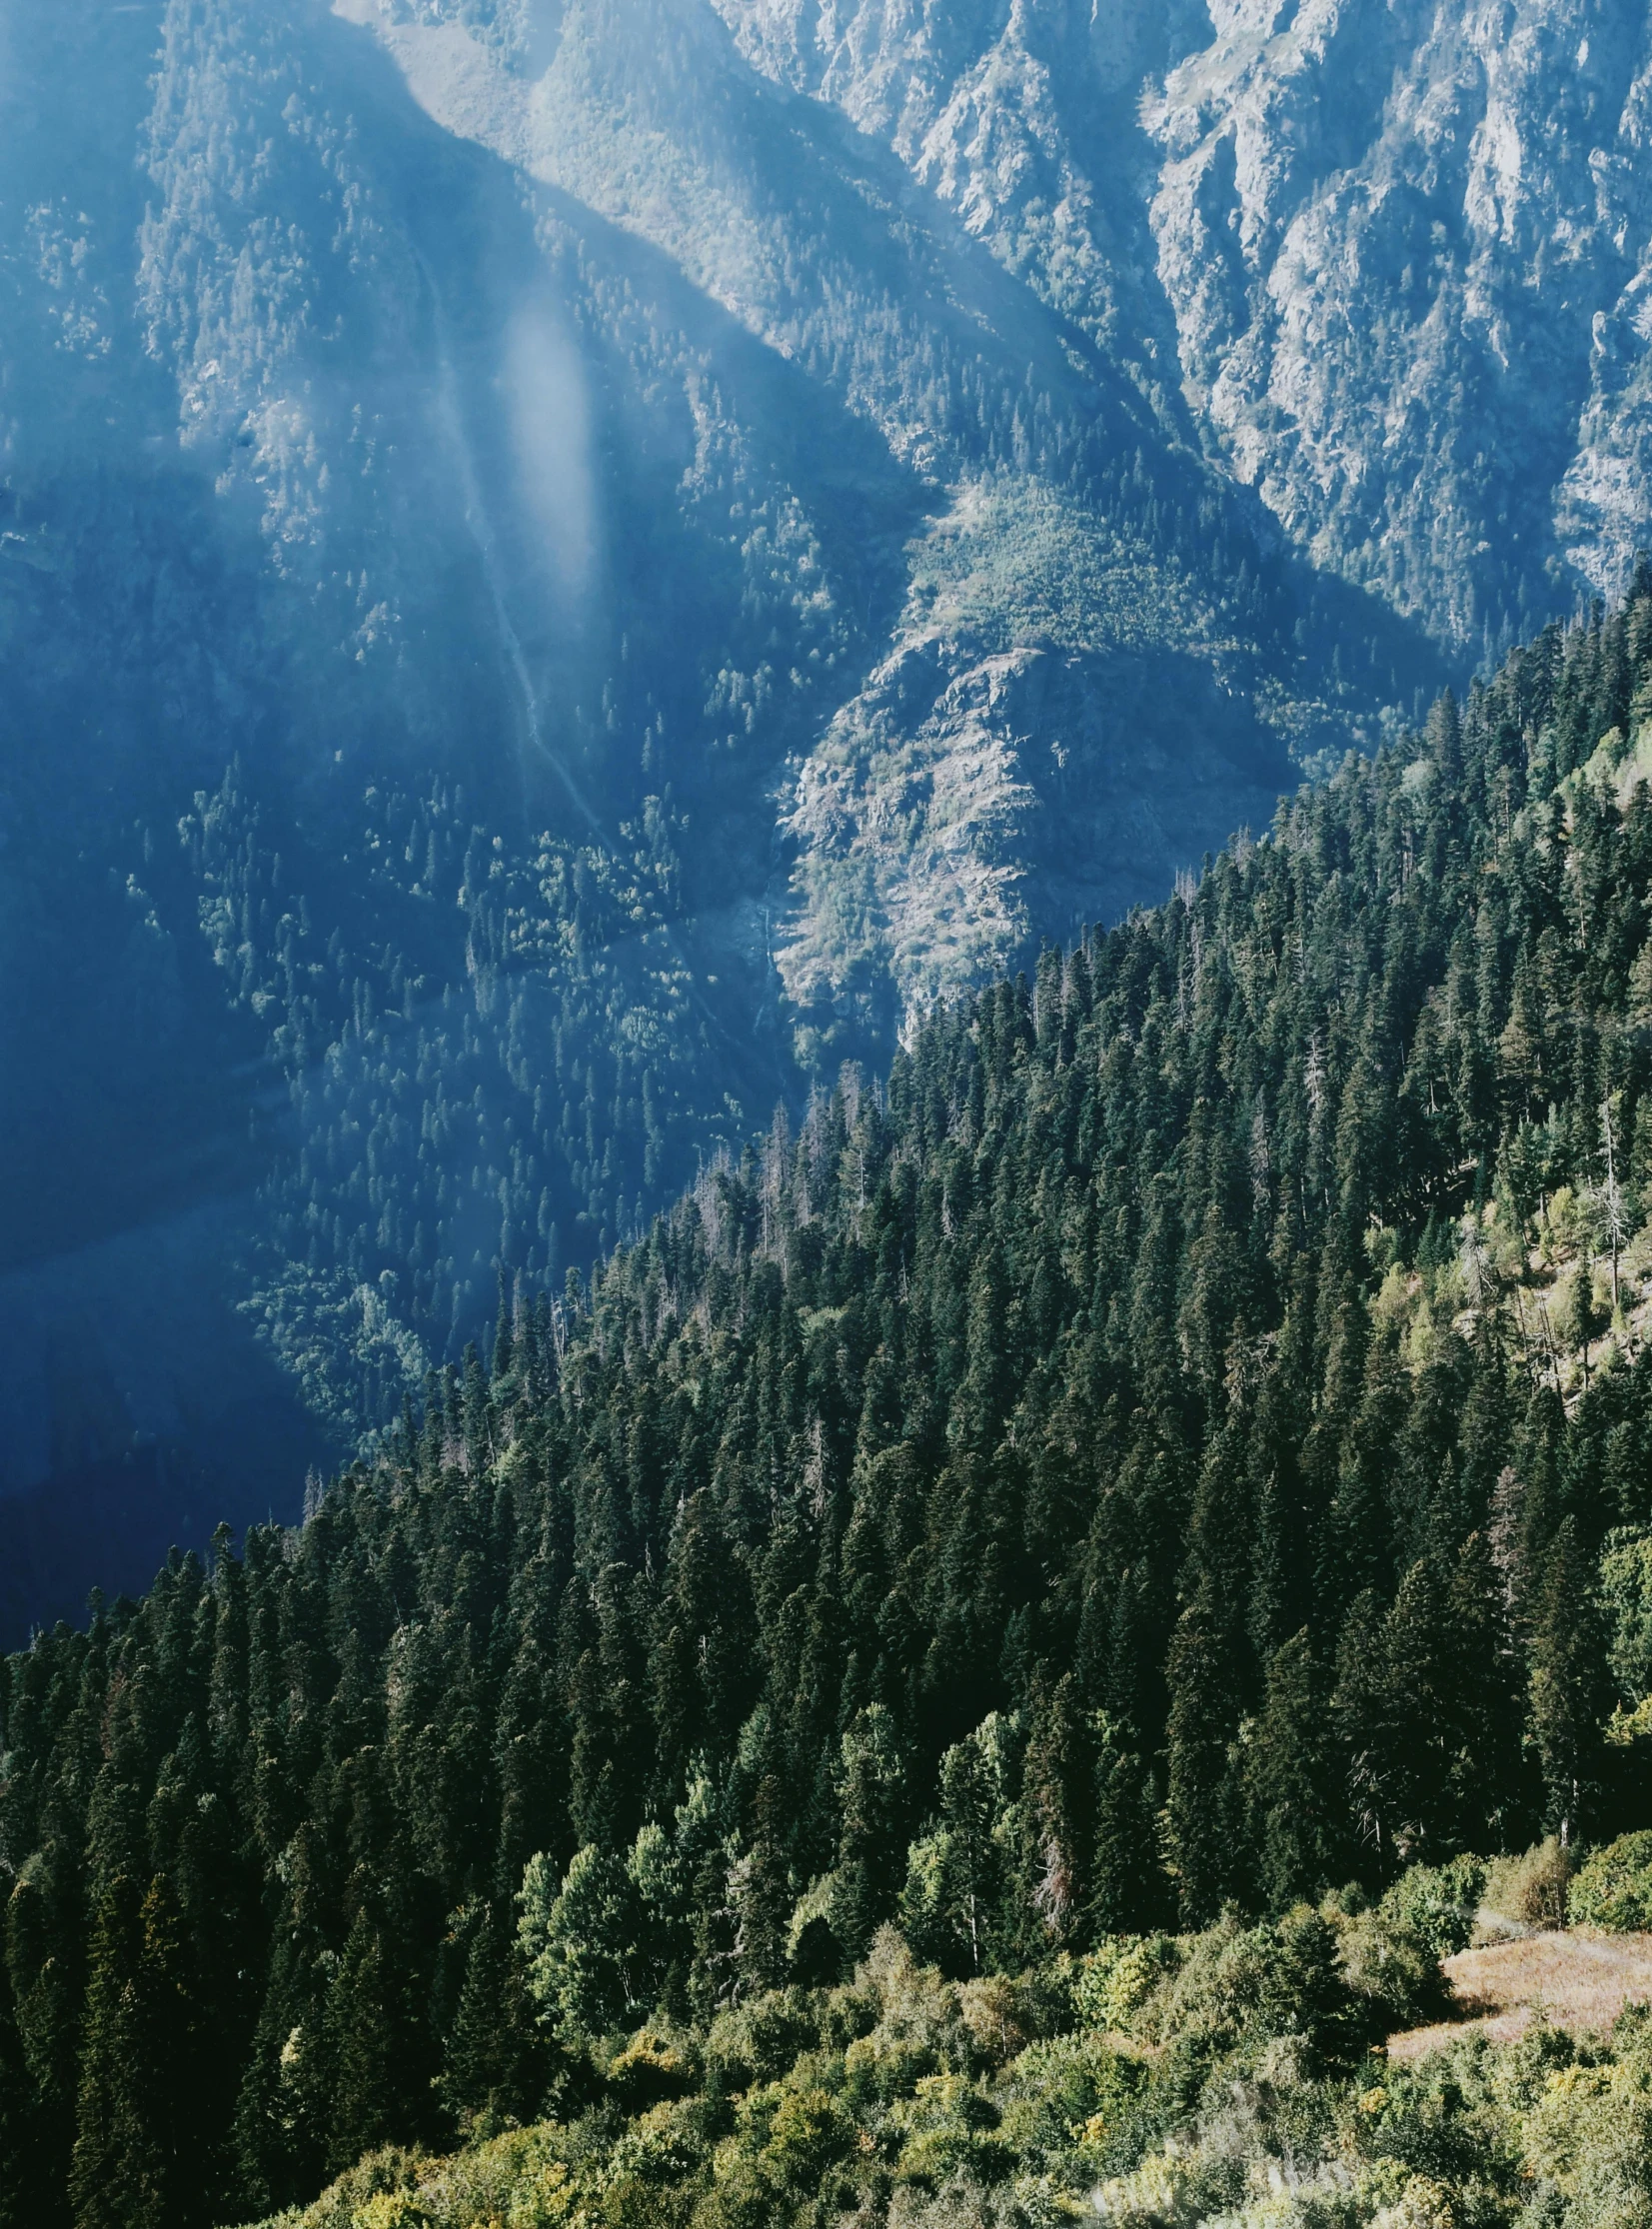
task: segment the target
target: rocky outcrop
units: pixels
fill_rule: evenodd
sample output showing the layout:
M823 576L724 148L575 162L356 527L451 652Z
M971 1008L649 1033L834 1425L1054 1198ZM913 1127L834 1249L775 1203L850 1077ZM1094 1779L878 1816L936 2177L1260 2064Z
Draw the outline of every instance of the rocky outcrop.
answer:
M1145 220L1153 153L1135 118L1142 85L1190 51L1208 26L1200 0L954 0L949 6L880 0L717 0L744 53L761 70L841 108L860 130L886 142L923 186L1043 300L1105 346L1170 425L1175 422L1173 329L1153 272L1153 247Z
M778 910L780 970L808 1058L826 1027L840 1047L883 1041L903 1016L982 979L1045 936L1151 897L1221 832L1271 809L1333 646L1299 654L1300 585L1263 613L1250 596L1258 557L1240 504L1195 450L1173 385L1174 327L1152 274L1144 178L1106 155L1129 139L1149 152L1132 115L1142 71L1179 51L1173 27L1139 7L1096 18L1079 6L726 10L730 38L705 0L579 0L518 15L515 47L458 0L335 0L338 10L374 32L434 120L649 243L912 476L927 513L889 560L904 597L863 688L821 721L778 790L791 885ZM800 91L831 99L891 148L831 129ZM1068 130L1075 82L1097 91L1079 145ZM535 76L515 57L531 32L543 65ZM1159 822L1153 797L1169 786L1178 802Z
M1417 616L1443 641L1478 652L1541 613L1620 584L1652 517L1646 260L1652 251L1651 33L1645 0L1226 0L1168 8L1127 0L1090 11L1051 0L921 7L838 0L718 0L747 55L778 79L828 101L881 140L1013 270L1106 347L1165 418L1212 448L1313 560Z
M1203 660L1171 652L1065 651L1049 643L994 652L966 637L927 635L904 642L836 719L802 771L787 829L800 851L797 913L777 960L807 1042L861 1037L912 1021L959 988L1014 965L1041 933L1071 939L1087 924L1157 900L1200 849L1213 816L1265 828L1289 766L1241 694L1224 690Z
M1188 397L1235 468L1314 557L1379 590L1451 639L1474 645L1579 587L1615 589L1652 515L1644 425L1644 267L1652 240L1652 25L1645 5L1566 0L1487 0L1465 8L1418 0L1377 10L1336 0L1254 0L1217 10L1218 36L1147 98L1145 120L1164 157L1152 213L1161 280L1175 309Z

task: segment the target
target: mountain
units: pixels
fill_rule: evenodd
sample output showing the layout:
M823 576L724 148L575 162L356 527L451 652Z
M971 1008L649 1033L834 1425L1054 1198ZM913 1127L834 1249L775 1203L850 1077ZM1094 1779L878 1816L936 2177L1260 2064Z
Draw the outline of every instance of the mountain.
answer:
M1601 2157L1634 2157L1644 2018L1586 2060L1556 2034L1390 2081L1371 2044L1443 2009L1437 1955L1465 1940L1492 1859L1525 1921L1574 1915L1634 1929L1652 1906L1646 1751L1652 1717L1652 575L1623 609L1541 635L1486 684L1294 800L1174 897L920 1022L880 1083L854 1067L699 1180L589 1282L505 1298L493 1341L314 1500L307 1522L171 1558L152 1588L0 1660L0 1852L8 1882L0 1997L0 2217L45 2224L222 2223L302 2205L344 2175L313 2221L894 2222L992 2220L990 2189L1045 2174L1004 2221L1067 2219L1094 2179L1140 2174L1130 2219L1166 2221L1196 2155L1204 2213L1285 2171L1385 2226L1415 2173L1513 2223L1548 2129L1598 2104ZM469 2156L426 2206L424 2153L549 2116L554 2126ZM1564 2152L1553 2207L1607 2199Z
M0 803L0 909L15 962L0 993L0 1137L13 1178L0 1234L5 1481L0 1537L61 1575L8 1616L71 1610L96 1569L76 1509L126 1470L156 1485L151 1541L281 1510L487 1328L499 1295L585 1268L752 1128L855 1057L879 1065L927 1012L1164 891L1298 779L1390 734L1440 686L1592 590L1622 588L1637 529L1637 115L1645 29L1574 6L1488 12L1155 8L749 9L702 0L69 0L54 10L0 6L0 630L8 682Z
M1647 183L1652 18L1643 6L1555 0L1443 7L1434 0L1395 0L1376 11L1341 0L1226 0L1226 4L963 5L921 10L823 0L723 0L743 51L770 76L830 102L884 145L1042 298L1093 335L1263 502L1295 546L1456 644L1498 646L1559 596L1621 592L1648 527L1646 270L1652 250L1652 194Z
M8 1485L37 1495L30 1537L61 1578L11 1616L71 1609L90 1577L78 1498L154 1438L169 1476L200 1476L166 1516L292 1512L306 1465L327 1466L493 1315L497 1284L588 1263L767 1110L1050 935L1149 899L1235 824L1264 820L1297 755L1333 747L1438 668L1419 637L1259 545L1249 509L1099 347L1020 284L895 162L817 103L775 91L705 6L334 15L315 3L70 5L3 13L0 629L8 672L0 892L13 963L0 1004L0 1131L12 1176L0 1250Z

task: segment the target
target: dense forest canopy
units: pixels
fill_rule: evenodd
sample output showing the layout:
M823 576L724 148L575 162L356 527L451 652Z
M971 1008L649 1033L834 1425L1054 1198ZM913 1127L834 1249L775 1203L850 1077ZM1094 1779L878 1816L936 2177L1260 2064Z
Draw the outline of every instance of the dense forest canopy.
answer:
M0 2224L212 2223L302 2201L376 2144L442 2141L589 2096L589 2041L657 2017L694 2031L782 1986L831 1990L897 1925L911 1954L957 1985L1154 1931L1267 1912L1555 1834L1577 1845L1645 1824L1652 1681L1652 1362L1642 1342L1652 1242L1652 579L1619 610L1546 635L1394 748L1298 796L1169 901L924 1024L879 1086L850 1071L612 1257L588 1290L503 1288L494 1354L432 1378L425 1408L318 1498L303 1529L220 1536L212 1566L176 1556L148 1595L39 1636L0 1670L0 1860L8 1884L0 1984Z

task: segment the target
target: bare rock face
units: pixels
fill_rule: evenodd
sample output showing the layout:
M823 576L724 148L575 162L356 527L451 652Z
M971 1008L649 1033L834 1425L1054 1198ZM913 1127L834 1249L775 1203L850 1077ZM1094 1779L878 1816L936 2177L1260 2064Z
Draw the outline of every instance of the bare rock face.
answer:
M1198 849L1213 812L1265 827L1274 803L1254 712L1240 694L1223 689L1202 660L1168 652L1072 651L1047 643L994 651L966 636L932 634L905 641L838 716L802 771L788 828L799 849L798 906L777 964L807 1041L850 1022L867 1034L907 1024L964 985L1011 967L1040 931L1071 937L1099 911L1109 918L1161 897Z
M861 130L886 142L927 189L1043 300L1107 346L1173 419L1173 332L1153 271L1153 247L1144 221L1154 156L1136 118L1142 87L1197 47L1209 26L1199 0L959 0L949 5L930 0L717 0L746 57L779 81L836 104ZM1172 398L1158 391L1163 374L1171 375Z
M1464 644L1579 581L1601 590L1619 585L1649 516L1640 313L1652 226L1652 150L1648 144L1652 28L1644 5L1538 0L1459 7L1418 0L1378 10L1333 0L1212 6L1217 38L1174 70L1143 112L1164 157L1152 211L1160 277L1175 311L1188 397L1239 473L1313 554Z
M1645 0L1219 0L1161 7L1125 0L1092 9L1046 0L920 6L834 0L718 0L748 58L779 80L829 101L889 147L1033 291L1106 346L1170 427L1218 453L1312 559L1420 619L1441 642L1481 652L1543 613L1622 582L1652 515L1647 446L1647 258L1652 249L1652 32Z
M1185 50L1196 11L1154 12L1132 0L1096 15L1068 0L923 8L709 5L707 0L584 0L492 12L453 0L335 0L336 9L375 34L433 121L649 246L877 441L914 487L907 537L886 552L901 601L851 686L774 777L780 871L770 913L784 1006L805 1065L889 1038L915 1012L986 978L1054 935L1156 897L1221 832L1266 815L1324 707L1293 642L1301 607L1289 598L1260 621L1250 607L1256 514L1191 440L1147 218L1154 150L1133 116L1144 74ZM814 97L844 109L859 131L835 128ZM1184 522L1176 549L1164 528L1174 506Z

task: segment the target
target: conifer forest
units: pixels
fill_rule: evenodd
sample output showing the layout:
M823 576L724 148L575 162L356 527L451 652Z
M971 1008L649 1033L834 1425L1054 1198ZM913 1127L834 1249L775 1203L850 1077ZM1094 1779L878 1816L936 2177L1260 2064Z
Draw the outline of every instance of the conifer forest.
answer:
M1652 2229L1652 0L0 0L0 2229Z
M1539 2018L1514 2039L1465 2032L1416 2057L1384 2042L1446 2016L1442 1967L1492 1911L1614 1939L1652 1914L1652 581L1643 571L1622 604L1546 630L1422 724L1290 798L1167 899L930 1015L878 1075L853 1067L700 1176L642 1235L551 1289L503 1272L492 1345L432 1374L376 1448L312 1493L305 1521L173 1556L142 1600L99 1598L0 1666L0 2221L8 2229L621 2225L1181 2223L1628 2226L1652 2217L1652 2014L1579 2036Z

